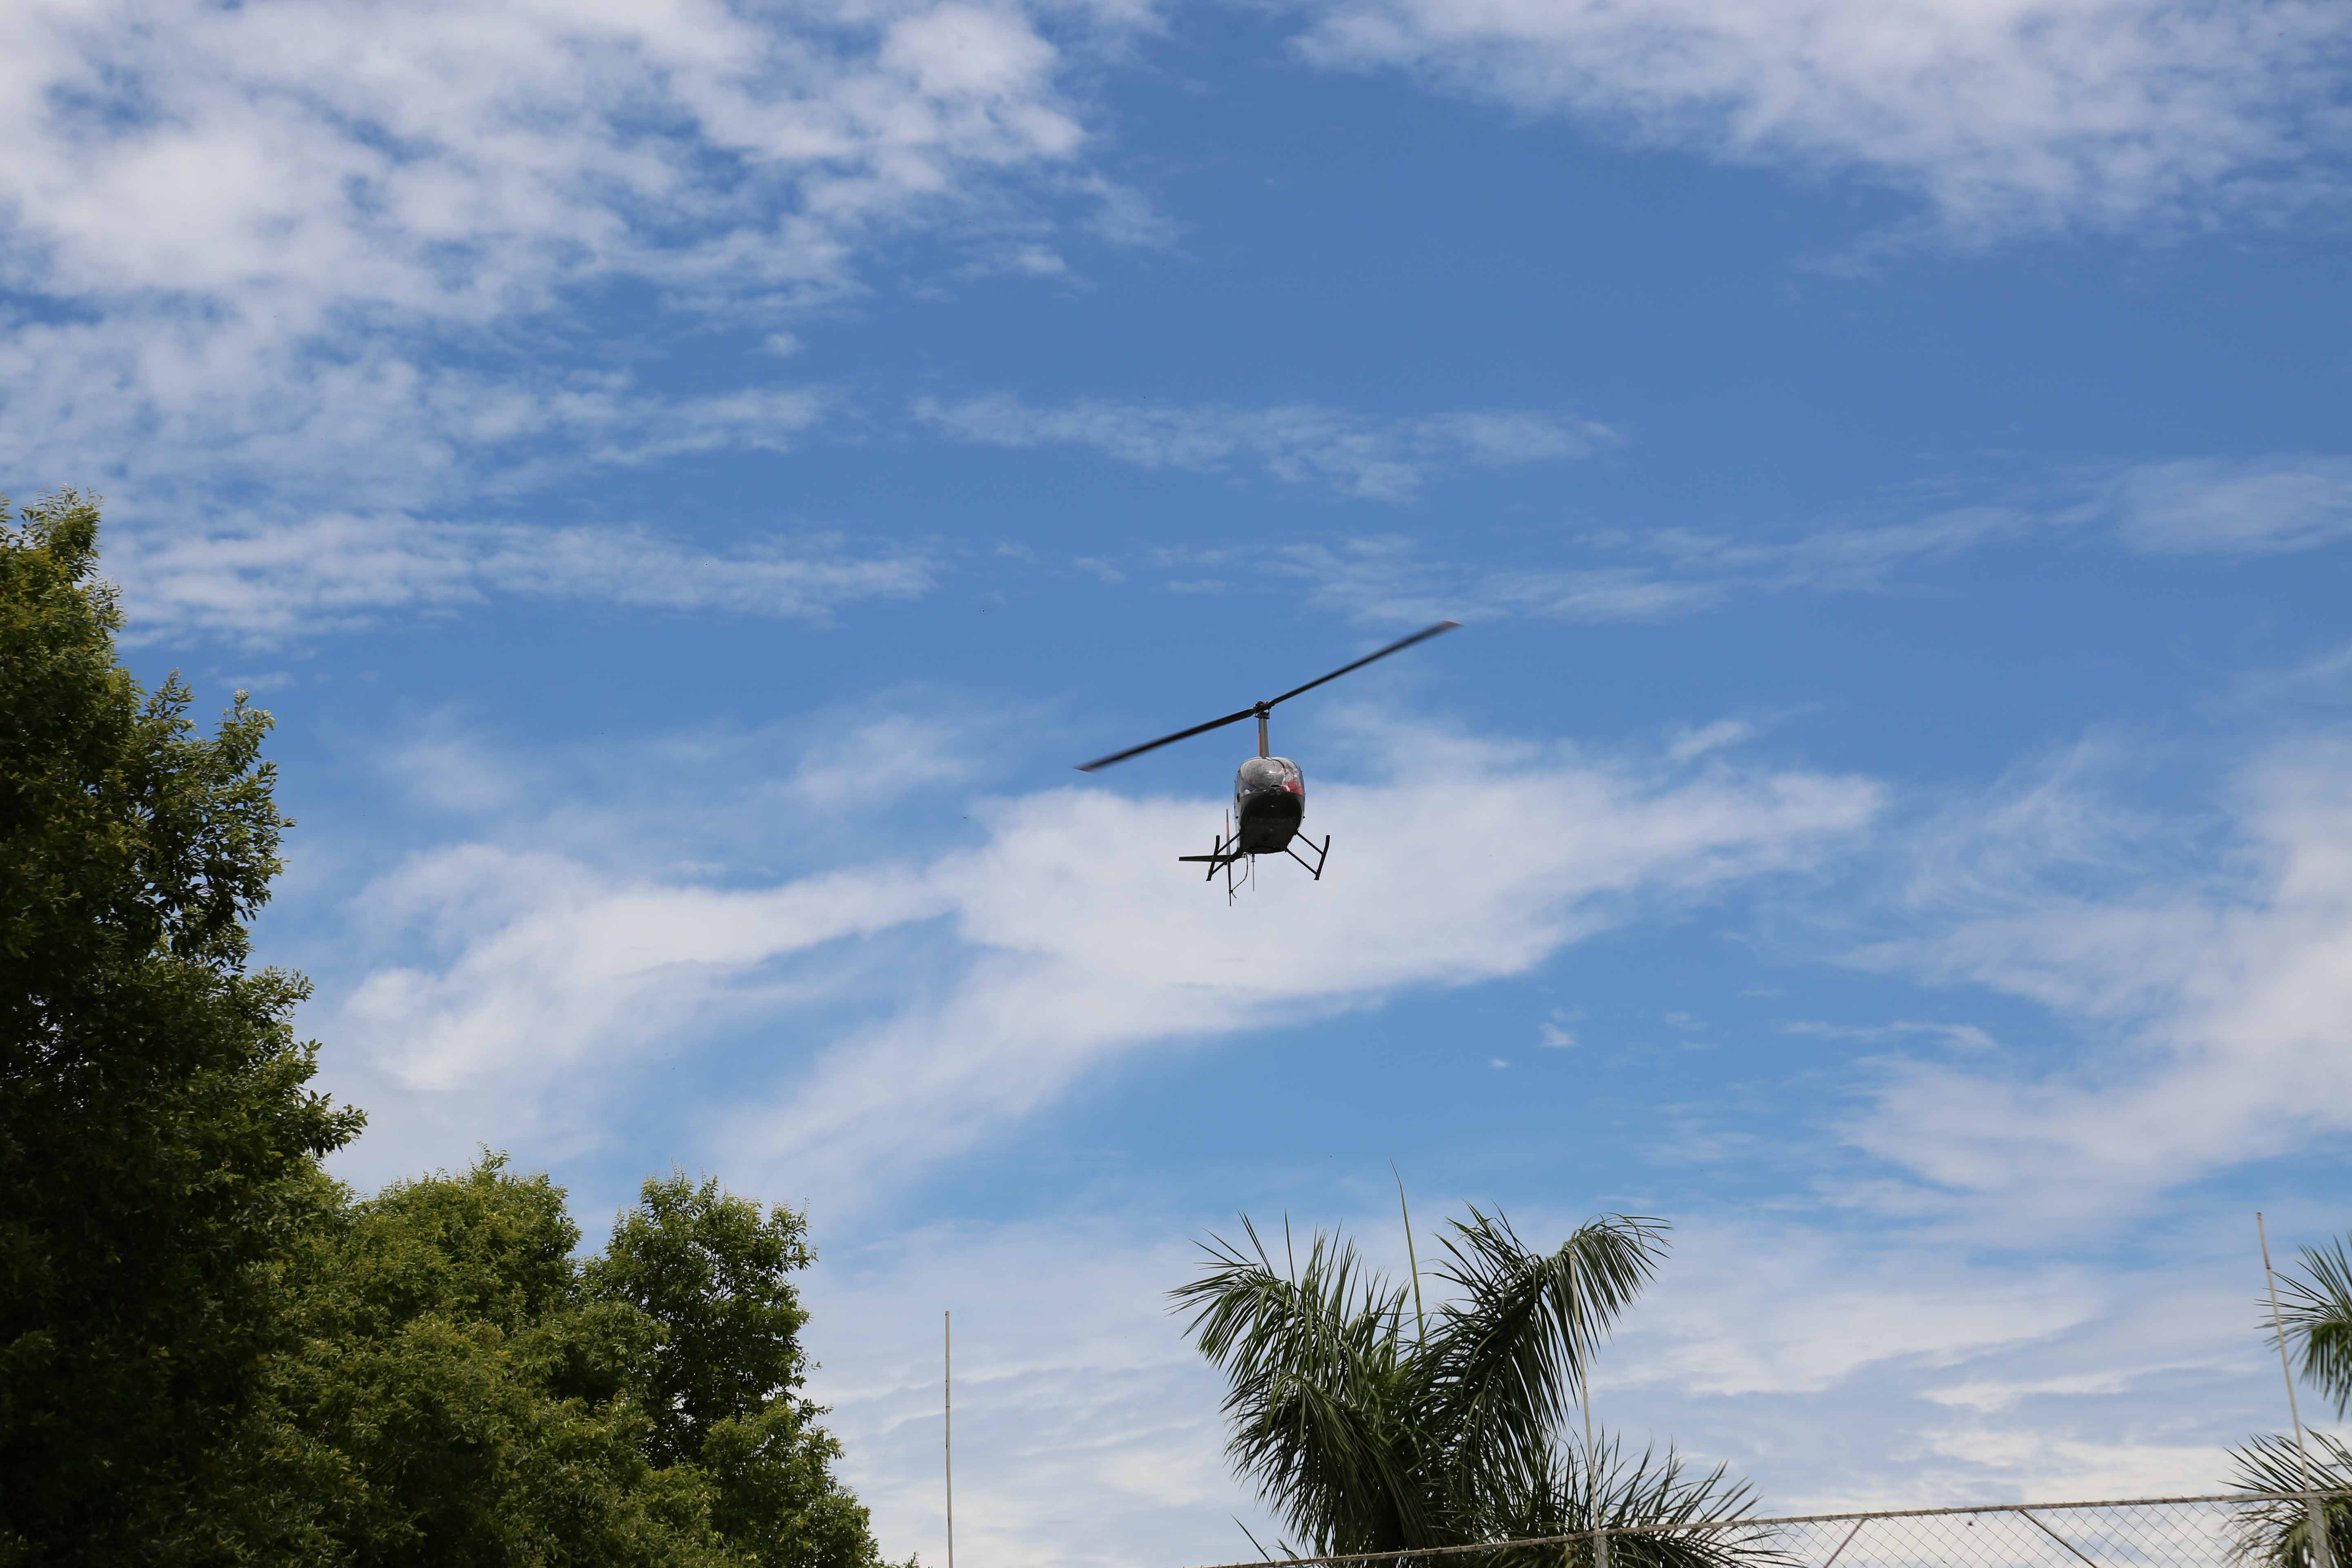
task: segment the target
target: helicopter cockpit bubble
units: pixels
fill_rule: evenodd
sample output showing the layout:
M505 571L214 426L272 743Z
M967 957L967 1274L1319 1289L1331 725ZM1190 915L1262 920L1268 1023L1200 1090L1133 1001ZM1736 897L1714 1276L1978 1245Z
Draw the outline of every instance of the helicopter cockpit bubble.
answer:
M1235 821L1240 851L1247 854L1281 853L1286 848L1303 820L1305 803L1303 774L1296 763L1287 758L1263 756L1246 760L1237 772L1235 789Z
M1285 757L1253 757L1244 763L1237 773L1235 791L1237 799L1269 788L1297 795L1304 795L1303 774L1296 763Z

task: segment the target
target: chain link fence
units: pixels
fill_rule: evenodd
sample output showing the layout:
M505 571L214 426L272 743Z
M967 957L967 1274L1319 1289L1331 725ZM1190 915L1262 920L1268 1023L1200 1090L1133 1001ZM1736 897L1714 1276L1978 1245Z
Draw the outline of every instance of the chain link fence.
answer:
M2238 1493L2207 1496L1879 1511L1702 1522L1662 1530L1625 1527L1593 1532L1398 1552L1263 1559L1218 1568L1304 1568L1307 1565L1362 1564L1366 1568L2352 1568L2352 1493ZM2306 1521L2324 1517L2332 1552L2313 1562Z

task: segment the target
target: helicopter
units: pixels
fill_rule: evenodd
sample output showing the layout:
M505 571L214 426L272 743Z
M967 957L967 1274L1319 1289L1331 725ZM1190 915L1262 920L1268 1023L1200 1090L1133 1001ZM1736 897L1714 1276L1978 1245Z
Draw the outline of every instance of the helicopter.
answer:
M1206 879L1213 879L1222 868L1227 874L1229 898L1233 891L1233 865L1247 858L1254 874L1255 856L1287 853L1319 882L1331 842L1328 834L1320 845L1298 835L1305 813L1304 775L1295 761L1270 754L1269 718L1272 708L1378 660L1457 627L1460 623L1446 619L1391 644L1307 683L1231 714L1077 765L1078 771L1092 773L1178 742L1255 717L1258 732L1257 755L1244 762L1236 774L1234 807L1210 854L1177 857L1182 863L1207 863ZM1294 839L1315 851L1312 864L1294 847Z

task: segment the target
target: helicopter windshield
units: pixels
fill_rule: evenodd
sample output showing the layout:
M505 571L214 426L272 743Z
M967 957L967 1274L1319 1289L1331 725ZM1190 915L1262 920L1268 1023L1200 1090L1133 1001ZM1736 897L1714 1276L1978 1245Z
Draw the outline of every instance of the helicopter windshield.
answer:
M1287 758L1262 757L1249 759L1240 767L1236 781L1236 795L1251 795L1268 790L1283 790L1300 795L1304 794L1303 776L1297 765Z

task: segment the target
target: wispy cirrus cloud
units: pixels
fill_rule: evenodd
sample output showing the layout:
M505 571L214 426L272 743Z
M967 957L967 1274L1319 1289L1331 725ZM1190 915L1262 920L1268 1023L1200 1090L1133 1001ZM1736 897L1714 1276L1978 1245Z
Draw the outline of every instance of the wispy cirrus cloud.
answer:
M840 397L823 385L769 386L681 396L647 390L627 373L527 370L499 376L410 357L390 341L323 361L243 335L233 348L216 333L163 331L152 338L121 321L108 333L28 326L0 344L0 469L44 483L105 489L120 497L122 520L137 526L143 512L218 508L226 498L264 494L278 515L366 498L372 507L418 507L514 496L600 469L639 468L699 453L789 450L842 409ZM179 389L163 399L97 391L161 384Z
M1454 739L1442 776L1423 776L1405 746L1389 783L1326 788L1318 809L1350 822L1352 848L1310 898L1269 876L1257 901L1236 913L1149 854L1101 856L1098 844L1190 846L1214 809L1202 801L1136 800L1086 788L1039 792L975 809L986 837L971 848L770 881L705 882L653 867L603 866L580 851L475 841L419 855L362 899L384 936L415 946L417 957L378 964L349 990L337 1034L371 1064L370 1105L467 1106L490 1094L505 1115L520 1099L559 1109L587 1082L617 1082L698 1034L818 1005L861 1014L814 1053L796 1053L772 1100L740 1105L711 1132L746 1172L776 1171L845 1202L982 1144L1053 1101L1097 1067L1145 1049L1354 1008L1411 988L1455 986L1523 972L1563 946L1653 910L1682 907L1746 880L1816 864L1870 823L1881 796L1868 780L1652 759L1589 760L1501 748L1465 774L1470 742ZM1442 807L1472 838L1509 833L1508 860L1429 864L1411 829Z
M1657 620L1703 611L1746 594L1863 592L1882 588L1900 572L2049 526L2032 514L2000 508L1958 509L1914 522L1818 532L1785 540L1752 539L1682 529L1570 531L1549 561L1475 564L1433 556L1412 537L1394 533L1235 550L1178 548L1157 551L1147 563L1161 573L1184 573L1189 583L1245 559L1255 574L1274 570L1307 584L1312 600L1367 621L1401 624L1452 616L1520 616L1591 622Z
M1566 111L1634 142L1685 148L1734 162L1853 174L1920 195L1947 231L1975 238L2021 230L2180 224L2273 213L2342 194L2351 138L2336 93L2352 52L2352 18L2325 0L2207 6L2153 0L1906 0L1892 5L1850 0L1324 0L1297 44L1307 58L1328 68L1411 70L1444 87L1539 112Z
M2227 782L2221 826L2189 824L2119 810L2102 795L2097 760L2074 759L1936 825L1920 837L1919 870L1906 896L1922 933L1864 947L1853 962L1947 984L1979 986L2038 1003L2084 1045L2068 1068L2028 1073L1980 1038L1967 1063L1915 1061L1891 1067L1870 1110L1849 1127L1851 1140L1937 1194L1933 1207L1964 1223L2006 1227L2029 1213L2043 1225L2087 1225L2237 1164L2340 1142L2352 1133L2352 1056L2344 1049L2342 1024L2352 996L2352 743L2323 735L2273 744Z
M824 534L707 549L647 530L609 527L534 527L439 521L401 514L326 513L289 523L260 522L202 531L133 530L110 535L103 568L121 587L139 638L199 636L248 647L268 647L404 616L443 615L497 597L566 600L819 621L850 602L919 596L934 582L934 563L917 551L892 552Z
M1878 592L1972 552L2015 544L2101 540L2136 554L2257 556L2325 548L2352 536L2352 460L2329 456L2276 456L2137 465L2048 485L2032 497L1950 508L1909 520L1773 533L1727 527L1562 527L1558 544L1538 558L1471 563L1435 553L1422 540L1399 531L1248 547L1176 546L1090 564L1100 571L1155 573L1189 592L1223 590L1223 570L1245 562L1252 575L1278 573L1307 584L1312 600L1367 621L1402 625L1447 616L1519 616L1587 622L1646 621L1691 615L1758 594Z
M2270 554L2320 547L2352 536L2352 458L2276 455L2236 459L2194 459L2141 466L2120 476L2114 483L2109 502L2123 539L2135 549L2161 553Z
M1523 616L1577 621L1647 621L1698 611L1723 602L1730 586L1719 579L1680 576L1645 563L1622 564L1587 556L1590 564L1472 565L1431 558L1410 540L1391 535L1289 547L1275 552L1281 569L1308 584L1313 600L1366 622L1399 624L1459 616Z
M1077 447L1136 466L1211 472L1250 467L1286 483L1320 485L1361 500L1408 500L1433 475L1466 467L1499 467L1583 458L1621 439L1609 426L1573 416L1537 411L1465 411L1393 418L1303 405L1270 407L1168 406L1097 398L1044 407L1002 394L954 402L926 398L914 405L915 418L955 440L1009 447Z
M356 479L407 505L402 513L246 514L150 536L139 505L121 510L110 561L160 628L267 643L364 624L407 608L436 611L499 593L813 617L839 604L924 593L957 564L919 542L871 542L853 550L835 535L751 544L731 552L679 552L646 531L561 529L535 545L515 526L425 521L419 514L445 496L517 496L559 477L715 450L784 450L856 425L858 412L820 385L669 399L638 393L624 376L586 377L536 390L465 374L427 375L405 364L345 373L312 399L283 398L283 428L257 416L236 441L208 441L200 427L157 427L142 448L132 419L100 413L87 447L139 451L123 478L164 488L191 474L222 490L267 468L285 496L324 495ZM1895 521L1777 533L1691 527L1567 529L1541 559L1452 560L1403 532L1226 546L1159 546L1068 563L1109 583L1141 577L1186 592L1228 592L1230 567L1297 580L1314 602L1370 623L1423 623L1444 616L1518 616L1585 622L1652 621L1697 614L1752 595L1881 592L1969 552L2027 542L2104 541L2137 554L2257 556L2325 548L2352 536L2352 461L2330 456L2279 455L2138 465L2044 486L2039 493ZM1314 409L1293 423L1233 415L1075 404L1056 410L984 399L916 405L918 427L1002 446L1078 444L1139 464L1213 471L1255 463L1277 482L1324 483L1360 499L1394 502L1449 467L1570 458L1601 438L1549 416L1440 415L1393 422ZM426 400L437 406L438 427L403 410ZM281 580L283 592L236 588Z

